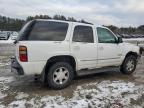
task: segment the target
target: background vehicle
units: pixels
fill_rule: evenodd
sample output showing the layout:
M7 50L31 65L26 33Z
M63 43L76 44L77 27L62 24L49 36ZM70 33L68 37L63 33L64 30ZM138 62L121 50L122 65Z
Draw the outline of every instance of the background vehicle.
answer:
M9 38L10 34L9 32L5 31L1 31L0 34L0 40L7 40Z
M12 32L10 35L10 39L12 40L16 40L18 36L18 32Z
M35 20L27 23L22 29L17 40L16 46L15 59L12 59L12 67L16 69L20 75L27 74L41 74L43 81L46 81L51 88L56 89L61 89L66 87L70 84L72 80L76 75L81 76L79 75L84 75L101 72L117 69L122 71L121 72L125 74L129 74L133 73L135 69L137 64L137 60L140 54L140 48L137 46L123 42L121 37L117 37L114 33L105 27L98 27L94 25L74 22L61 21L51 20Z

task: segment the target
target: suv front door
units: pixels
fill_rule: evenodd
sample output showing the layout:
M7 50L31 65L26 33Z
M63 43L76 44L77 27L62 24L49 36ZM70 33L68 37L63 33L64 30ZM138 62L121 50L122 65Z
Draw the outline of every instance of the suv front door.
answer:
M77 68L78 70L86 68L91 69L96 67L97 61L97 45L94 40L95 40L94 33L92 26L78 25L74 25L73 29L71 30L73 31L72 35L71 50L72 55L77 59L78 68L77 66Z
M98 44L98 67L111 66L118 66L120 64L121 60L120 57L121 59L122 53L121 44L118 44L117 41L117 37L109 30L107 28L97 27Z

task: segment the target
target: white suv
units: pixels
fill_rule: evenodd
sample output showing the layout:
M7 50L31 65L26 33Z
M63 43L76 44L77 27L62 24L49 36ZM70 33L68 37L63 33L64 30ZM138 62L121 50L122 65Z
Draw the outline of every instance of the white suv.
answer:
M131 44L126 43L122 42L122 38L118 37L111 31L105 27L98 27L94 25L75 22L62 21L54 20L42 20L34 20L29 22L24 26L20 32L18 39L16 43L16 48L15 57L12 61L12 69L14 72L14 68L21 75L27 74L40 75L42 76L43 81L47 83L51 88L56 89L60 89L64 88L69 85L74 77L77 76L90 74L107 71L113 70L117 69L118 70L125 74L130 74L134 72L137 64L137 60L140 54L140 48Z

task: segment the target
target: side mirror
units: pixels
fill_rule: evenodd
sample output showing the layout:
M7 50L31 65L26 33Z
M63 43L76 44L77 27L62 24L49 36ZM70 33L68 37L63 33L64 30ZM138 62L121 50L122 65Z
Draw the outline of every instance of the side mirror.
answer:
M123 41L122 37L118 37L117 43L123 43Z

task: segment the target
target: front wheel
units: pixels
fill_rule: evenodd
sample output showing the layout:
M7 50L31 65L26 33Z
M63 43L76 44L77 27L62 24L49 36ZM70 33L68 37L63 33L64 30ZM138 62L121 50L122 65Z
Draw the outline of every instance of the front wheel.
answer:
M50 67L49 71L47 75L47 80L49 87L53 88L51 89L55 89L59 90L57 89L62 89L68 86L68 84L69 86L72 80L73 80L74 74L72 66L68 63L64 62L58 62L56 63Z
M137 58L135 56L131 55L127 57L126 57L121 67L121 72L125 74L131 74L135 71L137 63Z

